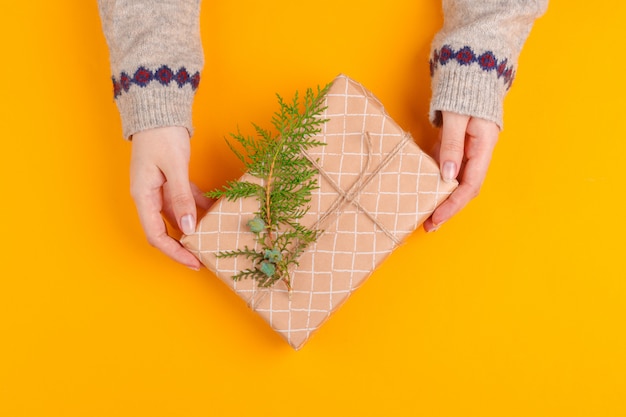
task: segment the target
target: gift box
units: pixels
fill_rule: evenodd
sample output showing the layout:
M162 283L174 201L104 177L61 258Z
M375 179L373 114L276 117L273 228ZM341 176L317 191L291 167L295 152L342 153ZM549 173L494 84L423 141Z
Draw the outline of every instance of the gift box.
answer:
M293 270L291 292L281 281L270 288L259 287L254 280L233 281L232 276L243 269L250 268L252 262L245 258L217 258L217 253L256 245L255 236L247 225L260 207L256 198L245 198L234 201L219 199L199 222L196 233L182 237L181 242L210 270L233 290L295 349L299 349L320 326L326 321L393 251L399 244L415 230L458 185L442 181L437 163L420 149L409 134L401 129L386 112L380 101L362 85L344 75L340 75L333 82L325 97L326 108L322 117L327 119L316 139L326 144L307 151L305 156L319 169L318 188L313 191L309 211L300 221L303 225L321 230L318 240L310 245L300 257L298 267ZM241 180L260 181L245 173Z

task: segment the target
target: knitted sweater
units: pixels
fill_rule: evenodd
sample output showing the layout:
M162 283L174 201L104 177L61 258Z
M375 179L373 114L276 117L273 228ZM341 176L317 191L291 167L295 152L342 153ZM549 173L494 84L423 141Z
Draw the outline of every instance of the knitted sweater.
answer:
M503 125L503 100L514 79L518 62L518 57L530 31L534 20L543 14L547 8L548 0L443 0L444 18L443 28L437 33L432 43L431 50L430 68L432 80L432 95L430 109L430 119L437 126L441 124L440 111L448 111L482 118L495 122L501 129Z
M184 126L192 133L192 102L200 81L200 72L204 64L199 25L200 0L99 0L99 9L103 28L109 48L114 94L122 120L123 135L128 138L139 131L162 126Z
M103 30L109 46L114 95L121 115L124 137L129 138L138 131L161 126L184 126L192 133L192 101L200 81L200 72L203 66L203 55L199 27L200 0L98 0ZM545 12L548 0L443 0L444 24L433 40L430 61L432 92L430 119L436 126L441 123L440 111L450 111L491 120L501 127L503 100L514 79L519 55L535 19Z

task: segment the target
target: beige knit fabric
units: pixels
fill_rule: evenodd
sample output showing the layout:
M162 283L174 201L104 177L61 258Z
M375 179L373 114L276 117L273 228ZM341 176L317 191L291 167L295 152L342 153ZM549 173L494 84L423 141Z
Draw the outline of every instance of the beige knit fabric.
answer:
M447 111L487 119L503 127L503 100L512 82L518 67L518 58L535 19L542 15L547 9L548 0L443 0L444 25L432 41L431 54L432 95L430 110L430 119L438 127L441 123L440 111ZM442 57L442 50L447 46L452 53L451 58ZM487 60L490 54L495 60L493 67L489 66L487 61L481 62L481 57Z
M503 125L503 100L518 65L518 56L535 19L545 12L548 0L442 0L445 24L433 40L431 52L432 92L430 119L436 125L440 124L440 111L445 110L487 119ZM200 0L98 0L103 28L110 50L112 77L119 77L122 72L132 75L141 66L154 70L166 65L174 71L184 67L192 74L202 69L203 59L199 27ZM134 86L117 97L125 138L138 131L157 126L180 125L192 130L191 106L194 94L189 84L180 89L174 84L166 86L153 82L145 87ZM456 53L465 48L472 50L476 58L490 51L499 64L504 63L503 69L511 72L507 75L496 70L485 70L475 61L470 64L460 64L455 58L443 63L433 56L447 45Z
M112 77L118 80L123 72L131 77L142 67L154 72L165 66L175 73L184 68L190 76L202 70L203 64L203 54L200 35L199 22L200 0L99 0L99 9L104 33L109 47ZM128 138L138 131L160 126L184 126L192 133L192 105L195 92L190 83L184 83L182 87L174 80L165 85L155 79L143 86L132 83L128 91L123 91L115 98L122 118L123 136Z
M199 223L197 233L183 238L182 243L200 258L202 262L241 297L296 349L300 348L310 336L371 274L376 268L408 235L412 233L453 190L457 184L442 182L438 166L386 113L381 103L361 85L345 76L338 76L327 95L327 109L323 117L329 119L317 139L327 144L308 151L308 157L320 165L319 188L313 193L310 210L302 220L302 224L323 230L321 237L301 256L299 267L292 272L293 291L289 296L284 283L279 283L270 289L257 288L253 280L232 281L232 275L253 265L244 258L216 258L217 252L255 246L256 242L246 223L255 216L259 204L254 197L233 202L221 198ZM254 177L246 175L244 180L255 181Z

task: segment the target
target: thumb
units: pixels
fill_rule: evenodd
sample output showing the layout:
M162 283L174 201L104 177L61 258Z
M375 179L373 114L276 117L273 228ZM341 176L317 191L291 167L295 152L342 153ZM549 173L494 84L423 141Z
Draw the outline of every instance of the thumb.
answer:
M465 139L467 127L470 117L454 113L444 111L442 114L442 126L440 131L441 137L441 144L439 160L443 180L447 182L453 181L458 176L464 153Z
M164 187L165 205L181 231L187 235L194 233L196 228L196 222L197 216L195 200L190 184L189 180L186 175L187 171L186 169L181 173L175 174L168 177L166 173L167 181Z

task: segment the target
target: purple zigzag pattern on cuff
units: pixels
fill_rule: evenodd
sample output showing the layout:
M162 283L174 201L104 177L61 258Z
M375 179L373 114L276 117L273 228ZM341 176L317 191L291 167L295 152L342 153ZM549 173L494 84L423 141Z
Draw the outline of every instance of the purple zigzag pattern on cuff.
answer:
M153 81L157 82L164 86L168 86L174 81L179 88L183 88L185 85L189 84L194 92L198 88L200 81L200 73L189 74L185 67L181 67L178 71L175 72L165 65L164 65L153 71L143 66L139 67L132 76L123 71L118 78L112 77L114 98L118 98L123 92L128 92L133 85L141 87L145 87Z
M495 71L498 79L502 77L507 90L510 89L515 77L515 71L508 63L507 59L498 60L493 52L487 51L479 55L474 52L468 45L455 51L450 45L444 45L439 49L434 51L429 63L431 78L439 65L445 66L451 61L457 62L460 66L468 66L476 63L482 71L488 72Z

